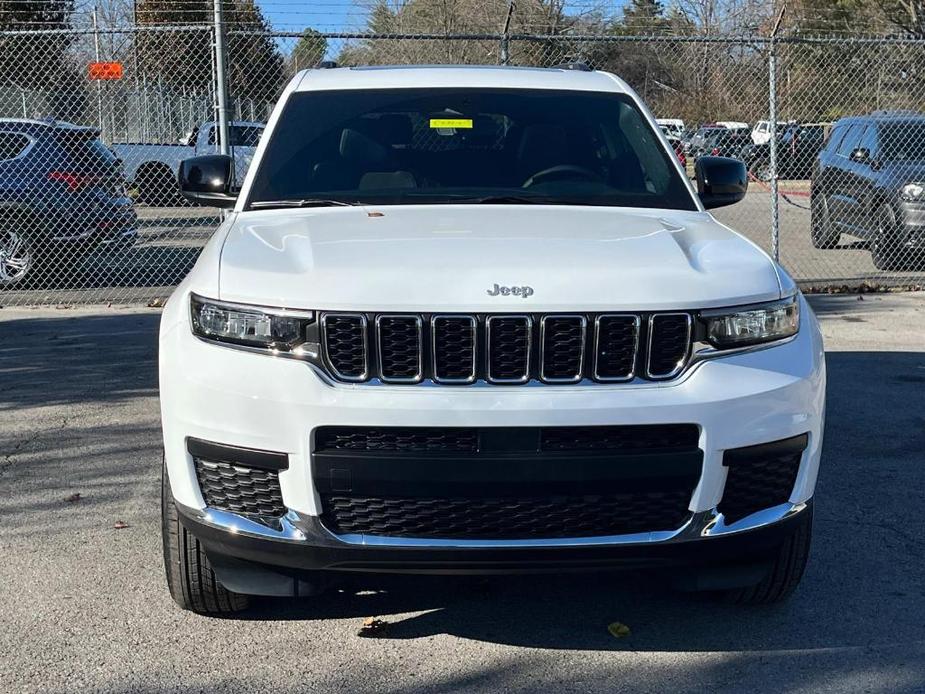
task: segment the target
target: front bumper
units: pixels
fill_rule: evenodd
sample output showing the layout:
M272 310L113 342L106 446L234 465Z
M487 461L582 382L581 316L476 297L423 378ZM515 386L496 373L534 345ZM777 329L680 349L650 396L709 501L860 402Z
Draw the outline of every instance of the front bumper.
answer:
M577 386L462 387L333 385L306 364L219 347L194 338L188 326L186 296L175 296L169 303L162 323L160 376L165 452L171 487L185 524L217 555L288 568L389 571L442 570L506 571L521 568L676 562L707 550L701 557L738 555L743 557L780 542L780 532L811 501L822 443L825 377L822 343L814 316L802 298L802 328L796 338L770 348L700 362L678 380L666 383ZM602 537L507 540L451 540L333 534L321 523L322 503L311 473L314 434L321 426L422 427L545 427L667 424L696 423L703 457L701 473L690 497L688 522L673 530ZM289 465L277 477L287 515L273 525L206 507L187 446L190 438L253 449L286 453ZM788 500L728 524L718 510L727 478L724 451L805 435L808 441Z

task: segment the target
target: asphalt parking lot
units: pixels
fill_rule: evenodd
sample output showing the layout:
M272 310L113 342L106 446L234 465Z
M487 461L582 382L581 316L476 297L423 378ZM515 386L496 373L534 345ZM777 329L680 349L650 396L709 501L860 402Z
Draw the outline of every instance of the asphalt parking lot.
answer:
M315 600L263 600L237 619L208 619L179 611L168 597L162 574L158 508L160 452L156 367L157 311L149 309L0 309L0 618L0 692L319 691L664 691L925 692L925 333L925 294L814 297L828 346L828 421L811 562L801 588L785 605L742 609L670 590L634 575L570 575L512 578L349 577ZM367 616L389 623L376 639L357 636ZM630 626L630 636L616 640L606 628L614 620Z
M212 208L192 207L150 207L138 205L139 235L134 247L90 254L66 264L67 271L35 286L0 294L0 306L76 303L143 303L168 296L171 290L188 272L197 259L199 252L220 222L220 211ZM844 236L837 249L816 250L811 245L808 185L807 181L783 181L780 188L786 195L780 202L780 251L782 263L803 286L820 287L846 284L854 287L864 281L921 284L925 263L910 272L885 272L874 269L866 242ZM752 183L745 199L736 205L714 210L717 219L743 234L765 250L770 252L770 195L762 184Z

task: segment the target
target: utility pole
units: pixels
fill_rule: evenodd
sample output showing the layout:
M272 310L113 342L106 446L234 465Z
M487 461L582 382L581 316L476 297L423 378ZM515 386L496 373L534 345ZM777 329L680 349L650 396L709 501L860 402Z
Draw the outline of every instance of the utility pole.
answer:
M219 143L219 152L226 155L230 153L228 106L227 79L222 0L213 0L214 29L214 54L216 97Z
M98 9L95 4L92 13L93 32L94 36L95 60L98 64L100 61L100 41L98 27ZM96 80L98 115L98 125L104 142L106 138L102 136L103 130L103 108L102 85L100 80Z
M510 25L515 8L515 4L514 0L509 0L506 16L503 26L500 47L500 65L509 65Z
M780 230L777 143L778 134L777 129L777 72L776 37L783 19L786 6L784 4L781 9L772 30L770 38L768 63L769 71L769 115L771 136L770 143L769 159L771 178L770 182L771 192L771 254L774 260L780 262Z

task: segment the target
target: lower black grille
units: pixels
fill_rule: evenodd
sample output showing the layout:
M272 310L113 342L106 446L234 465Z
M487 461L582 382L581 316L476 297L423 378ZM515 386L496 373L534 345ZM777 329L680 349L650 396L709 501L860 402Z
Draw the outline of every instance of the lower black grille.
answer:
M315 450L318 452L331 451L404 452L437 452L470 453L478 450L478 430L473 428L443 428L395 427L374 428L360 427L321 427L316 432Z
M729 468L723 496L719 508L727 522L733 522L763 509L787 502L793 491L802 458L808 439L805 434L793 438L762 445L729 450L724 453L723 464Z
M227 463L210 461L194 458L195 468L200 490L207 506L217 509L240 514L252 514L264 516L275 517L285 514L287 510L283 503L277 471L243 467Z
M451 498L364 498L333 496L322 499L325 512L322 520L329 529L338 534L363 534L395 537L493 539L522 539L590 537L676 529L682 526L689 516L688 506L690 490L681 491L579 496L555 496L536 498L457 499Z
M699 428L692 424L583 427L486 427L482 428L426 427L321 427L315 430L312 457L312 480L321 500L322 521L334 533L427 538L531 538L582 537L678 529L687 520L690 497L701 475L703 454L698 446Z

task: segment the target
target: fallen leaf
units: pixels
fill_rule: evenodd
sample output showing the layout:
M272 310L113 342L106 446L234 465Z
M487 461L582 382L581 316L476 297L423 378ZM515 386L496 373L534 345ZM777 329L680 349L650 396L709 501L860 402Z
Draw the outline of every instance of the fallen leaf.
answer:
M164 303L161 298L158 297L151 300L147 305L147 307L154 308L158 308L163 307Z
M129 524L126 523L121 520L117 520L112 528L117 529L124 529L130 527Z
M80 501L82 497L80 493L73 493L64 499L65 502L72 503Z
M389 624L387 621L377 618L369 617L364 620L362 627L357 635L364 638L372 638L385 636L388 630Z
M631 632L630 628L626 625L620 622L614 622L608 625L608 632L616 638L623 638L629 636Z

